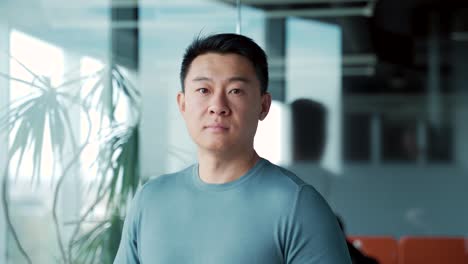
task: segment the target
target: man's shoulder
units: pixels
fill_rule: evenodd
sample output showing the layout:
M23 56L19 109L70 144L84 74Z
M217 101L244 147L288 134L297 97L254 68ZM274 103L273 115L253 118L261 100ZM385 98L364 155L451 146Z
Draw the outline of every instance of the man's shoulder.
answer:
M295 198L296 200L300 199L304 199L308 200L309 205L311 206L316 203L322 204L326 204L326 202L322 195L315 187L315 186L305 181L300 177L295 174L295 172L289 171L291 170L285 168L281 168L283 172L295 185L296 190L295 188L296 193Z
M308 184L299 177L294 173L284 167L267 162L269 163L265 168L260 184L265 191L273 193L279 197L283 197L287 199L294 199L298 194L302 188Z
M319 192L315 188L304 181L294 173L283 167L270 163L264 168L262 177L258 177L261 179L256 187L256 191L254 192L269 201L275 200L274 207L279 208L284 212L289 211L283 209L295 207L299 200L307 200L311 207L322 207L324 202L324 201Z
M191 166L176 172L171 173L163 174L159 176L150 178L147 182L143 184L139 192L142 193L139 195L145 196L149 195L155 192L160 193L167 191L170 191L182 185L187 183L187 179L191 176L196 165L191 165Z
M265 179L266 181L279 186L282 186L287 189L296 190L306 183L293 172L282 166L278 165L268 162L268 166L266 166L265 175Z

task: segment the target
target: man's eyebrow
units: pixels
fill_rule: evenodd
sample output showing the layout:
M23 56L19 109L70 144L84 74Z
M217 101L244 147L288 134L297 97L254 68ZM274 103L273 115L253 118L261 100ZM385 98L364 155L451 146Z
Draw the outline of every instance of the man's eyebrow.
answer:
M240 76L237 76L229 78L229 82L240 82L249 83L251 82L250 79L243 77Z
M251 82L250 79L243 77L239 76L235 76L228 79L228 82L240 82L249 83ZM200 76L195 78L191 80L193 81L212 81L212 79L207 77Z
M207 77L199 76L201 77L196 77L193 79L191 80L194 81L211 81L211 79Z

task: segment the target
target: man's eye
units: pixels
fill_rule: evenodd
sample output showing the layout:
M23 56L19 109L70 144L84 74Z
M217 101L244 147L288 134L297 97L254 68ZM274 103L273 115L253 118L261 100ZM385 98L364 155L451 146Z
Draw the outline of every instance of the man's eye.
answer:
M198 92L202 94L204 94L208 93L208 89L206 88L201 88L197 89Z
M229 93L234 94L241 94L241 90L239 89L233 89L229 91L231 92Z

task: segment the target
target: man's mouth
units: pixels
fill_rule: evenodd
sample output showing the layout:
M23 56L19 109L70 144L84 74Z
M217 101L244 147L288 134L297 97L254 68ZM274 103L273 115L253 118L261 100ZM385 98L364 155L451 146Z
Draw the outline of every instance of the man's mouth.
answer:
M216 132L221 132L226 131L228 130L228 126L219 124L211 124L213 125L209 125L205 126L205 129Z

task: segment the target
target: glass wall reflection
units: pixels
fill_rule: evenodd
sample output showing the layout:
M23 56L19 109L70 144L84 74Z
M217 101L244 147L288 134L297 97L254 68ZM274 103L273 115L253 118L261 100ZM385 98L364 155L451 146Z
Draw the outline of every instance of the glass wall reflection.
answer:
M269 55L271 91L274 100L273 109L265 121L261 122L256 140L256 148L261 155L292 170L318 190L344 222L349 237L390 237L399 243L407 236L468 238L468 138L468 92L467 88L468 26L468 9L449 1L426 4L415 1L293 1L261 0L242 1L240 21L235 1L165 1L151 0L129 1L16 1L2 0L0 6L0 167L4 201L0 208L0 263L72 263L111 263L112 250L112 227L118 226L127 208L125 202L133 195L134 187L153 177L184 168L197 160L195 147L188 135L176 104L176 93L180 90L179 69L185 46L198 35L235 31L240 22L241 33L254 39ZM295 146L292 104L299 98L320 103L326 109L322 156L318 159L295 157L297 149L318 148L307 140ZM312 138L320 128L318 121L310 116L298 121L310 125ZM99 247L87 242L76 244L85 234L93 234ZM88 252L100 252L94 261L83 256ZM112 184L114 175L119 179L135 179Z

